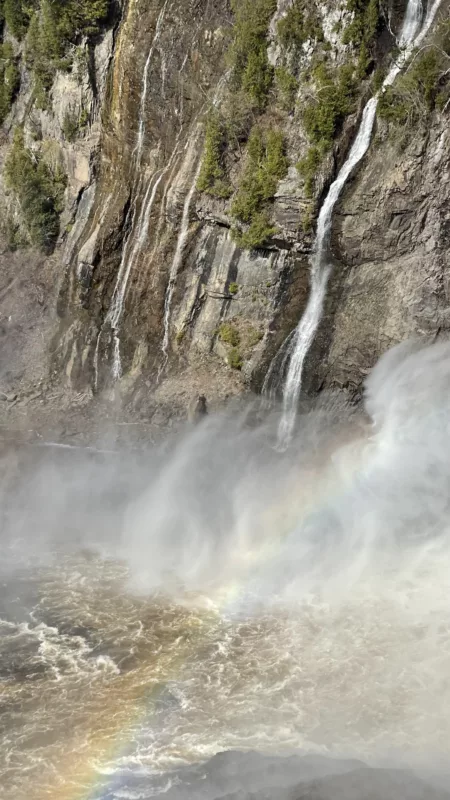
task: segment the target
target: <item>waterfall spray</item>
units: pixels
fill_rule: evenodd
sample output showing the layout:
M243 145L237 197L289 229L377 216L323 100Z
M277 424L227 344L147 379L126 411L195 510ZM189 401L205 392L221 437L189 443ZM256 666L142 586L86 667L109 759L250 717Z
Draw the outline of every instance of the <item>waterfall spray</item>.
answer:
M364 110L358 133L349 154L336 179L332 184L321 208L318 219L316 237L310 262L311 268L311 285L309 297L305 311L298 325L288 351L290 358L288 371L283 390L283 413L278 432L278 446L283 450L289 445L295 424L298 402L301 390L304 362L311 346L320 323L327 286L332 267L329 250L333 211L350 174L365 155L369 147L374 126L379 94L369 100ZM440 4L441 0L435 0L422 25L423 15L423 8L421 0L409 0L400 36L399 44L402 49L401 55L386 77L381 90L392 84L411 54L413 48L420 44L433 22ZM279 358L278 352L275 359Z

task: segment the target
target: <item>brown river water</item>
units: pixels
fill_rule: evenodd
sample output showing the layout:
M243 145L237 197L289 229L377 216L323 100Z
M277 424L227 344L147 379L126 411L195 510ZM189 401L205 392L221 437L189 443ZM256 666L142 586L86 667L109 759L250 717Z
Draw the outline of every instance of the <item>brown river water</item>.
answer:
M286 455L277 454L264 435L228 424L189 433L183 441L155 454L88 454L68 449L9 448L2 454L2 558L0 576L0 800L140 800L167 789L177 768L205 761L221 751L236 750L285 755L300 752L361 759L367 763L448 764L450 760L450 551L448 534L450 470L441 419L434 439L427 428L427 450L420 439L422 458L414 459L408 438L368 437L367 432L323 439L323 417L315 427L309 418L302 441Z

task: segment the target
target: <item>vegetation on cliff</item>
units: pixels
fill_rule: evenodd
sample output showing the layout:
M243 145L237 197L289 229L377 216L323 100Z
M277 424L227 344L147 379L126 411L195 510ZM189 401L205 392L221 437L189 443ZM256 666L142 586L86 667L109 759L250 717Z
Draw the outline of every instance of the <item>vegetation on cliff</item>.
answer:
M74 50L72 46L83 36L95 35L107 18L111 0L82 0L78 3L74 0L40 0L39 5L31 16L26 41L26 61L33 74L36 105L44 109L48 103L48 93L52 85L57 69L67 70L71 68Z
M380 24L380 0L347 0L346 5L347 11L351 12L353 16L350 22L343 33L343 44L351 44L359 48L364 43L367 47L371 46L376 35Z
M20 72L18 66L18 59L15 57L12 45L8 43L0 45L0 124L2 124L10 111L15 97L20 86Z
M325 154L332 146L346 117L355 110L361 76L367 71L374 40L379 26L379 0L347 0L346 6L350 22L344 34L350 49L347 62L338 67L329 55L331 46L324 36L318 4L309 0L294 0L277 24L276 34L279 47L276 70L268 61L269 27L277 4L271 0L235 0L232 4L235 16L228 56L231 74L227 95L219 110L213 109L207 120L203 163L197 186L201 191L225 199L235 192L229 210L230 216L237 221L232 234L240 246L252 248L262 245L276 230L270 221L270 201L275 195L277 183L287 174L288 165L280 124L285 114L297 113L310 143L310 149L298 164L299 173L304 181L306 195L313 197L316 176ZM273 171L266 168L262 150L268 151L275 140L280 150L279 168ZM308 42L312 43L315 50L311 65L304 68L297 67ZM236 160L241 158L242 145L249 139L243 167L239 176L231 178L230 172ZM274 138L269 137L256 154L263 130L278 131ZM296 106L300 87L304 103ZM281 118L274 121L273 106Z
M235 17L232 40L228 54L228 60L232 70L231 79L231 86L234 91L242 89L252 101L257 109L262 110L267 103L273 80L273 67L269 64L267 52L268 40L268 29L270 21L277 8L277 0L232 0L231 4Z
M233 230L234 239L243 247L256 247L263 243L275 230L270 223L266 202L273 198L278 180L286 174L287 168L283 138L280 132L272 128L264 130L256 122L264 113L273 87L275 72L267 57L269 24L277 6L276 0L233 0L232 5L235 18L227 59L231 71L228 92L220 110L212 109L206 121L204 154L197 187L210 195L226 199L234 192L228 173L228 156L234 151L240 151L242 145L248 142L245 168L235 189L235 196L229 212L240 225ZM279 76L287 102L293 86Z
M4 173L6 185L13 193L17 201L24 226L30 243L48 252L53 249L59 234L59 216L63 207L63 200L66 183L66 176L57 161L52 163L47 162L41 153L35 153L26 147L22 128L18 127L15 132L13 143L6 160Z
M0 0L0 18L6 25L8 30L18 41L25 40L25 61L33 76L35 101L39 108L46 108L48 104L48 97L57 69L67 70L71 68L75 50L74 46L81 38L96 35L107 21L111 8L111 0ZM10 107L16 88L18 69L17 59L5 66L5 76L0 82L6 86L0 101L0 122L2 117L2 109ZM10 84L13 88L12 94L9 88Z
M33 117L30 113L33 102L39 109L48 109L50 104L50 92L58 70L70 71L75 66L77 78L87 73L86 54L90 39L102 30L110 18L113 0L0 0L0 124L2 124L11 110L20 87L21 76L26 69L31 76L33 88L32 102L27 106L29 136L36 142L31 149L26 146L24 132L20 127L16 129L4 169L5 183L14 198L13 209L4 226L10 233L9 239L12 246L32 244L46 251L52 251L59 234L59 218L62 210L66 179L59 146L55 139L42 140L41 124L36 124L36 136L33 131ZM61 124L61 132L68 141L74 141L88 122L89 114L85 108L66 111ZM1 42L7 32L14 39Z
M267 202L274 197L278 182L287 174L288 162L285 153L285 146L283 134L280 130L272 129L264 130L259 127L255 127L250 136L247 149L246 164L238 190L231 206L231 213L234 218L241 223L245 223L248 227L244 229L235 227L232 232L235 240L242 247L256 247L276 232L276 228L271 225L270 218L267 208Z
M6 24L11 34L18 40L22 39L28 28L31 20L36 14L41 15L45 18L44 27L48 42L54 50L63 51L67 42L71 42L81 34L86 35L97 33L101 24L105 21L109 13L111 4L111 0L0 0L0 15Z
M2 0L0 6L2 18L6 23L10 32L17 40L21 40L26 31L29 18L26 8L31 5L23 3L22 0Z
M320 18L316 6L309 0L295 0L278 23L277 28L278 41L283 49L294 51L297 56L301 48L309 39L318 42L324 42L324 36Z
M378 113L381 118L397 127L412 130L413 125L425 120L433 110L445 110L450 102L450 22L446 21L438 25L432 41L420 49L413 57L409 66L404 73L400 75L392 86L386 88L381 95L378 108Z
M344 120L355 108L356 86L354 67L351 63L347 64L332 72L328 66L322 61L314 71L313 76L316 88L316 96L305 107L303 113L303 123L311 143L325 150L331 146Z
M222 116L216 109L211 109L206 123L204 152L202 165L197 183L197 188L213 196L228 198L232 192L231 187L226 175L225 157L227 145L227 134L225 122Z
M291 112L294 110L295 105L295 101L299 86L298 81L287 68L283 66L278 66L275 71L275 80L277 92L277 99L280 106L284 111Z

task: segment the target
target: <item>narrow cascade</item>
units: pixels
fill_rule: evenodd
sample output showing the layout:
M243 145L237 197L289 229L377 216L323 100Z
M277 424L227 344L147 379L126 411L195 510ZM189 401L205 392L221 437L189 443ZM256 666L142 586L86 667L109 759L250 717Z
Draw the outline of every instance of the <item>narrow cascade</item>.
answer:
M130 228L123 247L122 256L117 275L110 306L104 322L98 336L95 350L94 361L95 389L98 385L98 362L101 337L105 326L109 324L112 330L114 346L112 370L112 376L114 381L118 380L122 374L120 351L120 322L123 314L125 297L129 279L133 265L147 238L151 212L157 193L158 188L171 163L172 159L162 172L152 175L144 195L141 208L136 223L136 202L142 188L141 165L145 135L145 112L148 92L150 68L157 43L160 37L169 0L165 0L156 22L155 31L144 68L139 113L139 124L135 147L133 152L134 160L133 170L134 174L132 192L134 196L134 203Z
M283 413L278 432L278 448L285 449L289 444L294 428L301 387L304 362L313 341L321 319L328 280L332 267L329 249L333 210L352 171L365 155L369 147L374 126L379 94L369 100L364 110L359 130L349 154L336 179L332 184L321 208L318 219L316 237L310 262L311 287L306 309L289 344L285 360L290 357L289 366L283 390ZM436 0L429 10L423 25L423 9L422 0L409 0L398 44L403 49L400 56L385 78L381 91L393 83L414 48L418 46L427 33L437 13L441 0ZM280 358L278 352L275 358Z
M163 358L161 367L159 371L158 378L160 377L168 361L168 355L170 328L170 314L173 295L177 277L181 264L188 237L190 213L192 203L201 166L201 161L195 172L192 184L184 202L181 225L176 248L170 271L168 285L166 290L164 306L164 331L162 343L162 350Z
M171 305L177 277L181 264L188 237L189 229L190 212L202 163L201 158L197 165L191 185L184 202L180 229L175 252L169 274L169 279L165 294L164 309L164 330L161 348L163 358L157 376L157 383L160 380L168 361L169 353ZM186 148L187 152L186 160L190 165L197 155L197 143L202 130L198 125L194 130L193 139L188 141ZM218 83L212 101L212 106L217 107L223 88L230 77L228 70Z
M148 84L149 72L155 48L161 33L167 6L169 0L165 0L164 4L158 17L155 29L155 33L153 39L147 58L144 69L144 75L140 103L138 136L136 146L136 172L140 169L145 135L145 113L148 90Z
M124 248L121 262L111 304L106 319L110 324L113 332L114 342L114 352L112 372L114 381L121 377L121 364L119 330L120 321L123 311L126 290L132 267L146 240L151 211L156 197L157 191L162 179L167 171L167 166L160 174L154 181L150 181L143 201L134 239L134 243L128 258L128 240Z

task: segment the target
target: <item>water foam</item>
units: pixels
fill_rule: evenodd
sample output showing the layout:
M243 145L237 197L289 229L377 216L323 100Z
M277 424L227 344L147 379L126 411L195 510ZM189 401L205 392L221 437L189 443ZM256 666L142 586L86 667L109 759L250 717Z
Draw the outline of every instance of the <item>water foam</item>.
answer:
M2 627L0 646L10 637L6 652L13 670L3 679L0 780L5 798L52 796L51 791L91 786L91 773L120 784L121 792L136 789L136 772L142 779L232 748L290 752L297 749L357 757L372 763L448 763L450 734L449 706L450 618L448 602L450 481L449 448L450 343L400 345L382 359L367 381L365 415L350 409L336 397L323 398L317 409L299 417L293 446L283 453L273 450L276 417L252 426L235 411L209 419L154 452L111 460L90 452L84 461L72 450L32 448L32 456L57 459L55 470L40 464L21 473L13 484L2 536L6 552L9 537L21 536L20 565L10 579L2 561L1 605L15 612L17 595L35 610L19 633L25 646L18 659L15 622ZM25 681L20 670L37 655L48 667ZM22 580L28 558L30 583ZM35 551L41 552L41 567L35 568Z

